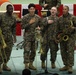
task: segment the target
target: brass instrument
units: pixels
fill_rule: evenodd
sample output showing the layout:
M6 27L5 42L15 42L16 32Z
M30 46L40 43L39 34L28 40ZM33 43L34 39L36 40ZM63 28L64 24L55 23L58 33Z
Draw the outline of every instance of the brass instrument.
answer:
M40 49L38 53L44 54L42 53L44 53L42 47L43 37L42 39L41 31L40 30L36 28L35 31L35 36L37 47L38 47L37 41L38 42L40 43Z
M58 38L59 42L64 41L68 41L69 39L69 38L68 34L62 33L58 34L61 36Z
M21 23L21 18L19 16L19 11L15 11L14 10L13 15L16 19L17 24L18 23Z
M64 35L62 38L63 41L68 41L69 40L69 36L68 35Z
M0 42L1 40L0 45L1 45L0 48L0 54L3 62L5 62L6 59L7 62L7 57L5 51L5 49L7 46L3 37L1 27L0 30ZM5 59L4 59L2 52L1 51L2 49L5 57Z
M69 31L72 26L73 28L73 24L72 20L70 21L71 23L70 27L64 29L63 32L62 32L59 34L60 36L58 39L60 43L63 39L63 41L68 41L69 39L69 33L70 35Z
M41 15L42 17L46 17L47 15L48 10L41 10Z
M7 45L6 44L3 37L1 27L0 30L0 36L1 40L2 48L6 48Z

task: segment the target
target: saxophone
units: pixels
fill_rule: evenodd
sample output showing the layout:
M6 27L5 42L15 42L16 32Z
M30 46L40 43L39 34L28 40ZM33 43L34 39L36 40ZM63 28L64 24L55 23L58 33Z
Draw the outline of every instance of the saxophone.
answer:
M69 32L70 28L73 27L73 23L71 19L70 23L71 21L71 25L67 28L65 28L59 35L61 36L58 38L59 42L64 41L68 41L69 39L69 34L72 34L70 33Z
M2 48L6 48L7 46L5 42L3 37L1 27L0 29L0 36Z

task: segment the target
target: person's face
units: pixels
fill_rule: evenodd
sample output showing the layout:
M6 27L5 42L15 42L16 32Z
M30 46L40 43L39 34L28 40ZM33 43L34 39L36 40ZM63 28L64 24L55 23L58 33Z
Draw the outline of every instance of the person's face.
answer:
M28 9L30 14L34 14L35 12L35 8L33 7L31 7Z
M56 15L57 13L57 8L53 7L52 7L50 11L51 13L51 15Z
M13 7L12 6L8 6L7 11L8 14L11 15L12 15L13 11Z
M63 8L63 15L66 15L69 11L67 7L65 5Z

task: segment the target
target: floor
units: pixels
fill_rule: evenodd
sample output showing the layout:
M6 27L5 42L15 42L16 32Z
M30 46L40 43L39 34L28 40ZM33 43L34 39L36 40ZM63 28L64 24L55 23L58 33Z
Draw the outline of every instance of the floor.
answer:
M8 66L13 70L11 72L7 72L3 71L4 72L0 75L22 75L22 70L24 69L23 58L23 49L21 49L19 47L21 46L18 47L19 49L17 51L17 47L16 48L17 43L21 42L22 40L22 36L17 36L17 40L18 42L14 44L12 51L12 53L10 59L8 63ZM32 75L37 75L35 74L46 75L53 75L54 73L58 73L60 75L69 75L67 72L67 71L62 72L58 70L60 69L59 68L63 67L64 66L61 58L60 51L61 50L58 51L57 56L56 64L56 68L54 69L51 68L50 55L48 51L47 61L48 59L47 65L47 69L49 73L52 73L50 74L46 74L48 73L44 74L39 74L41 73L45 73L45 69L44 71L41 67L41 65L40 54L38 53L39 49L39 47L36 52L36 58L35 56L34 66L38 67L37 68L37 70L36 71L30 70L32 71ZM74 69L73 74L69 74L72 75L76 75L76 60L75 59L73 69L73 71ZM76 58L76 51L75 52L75 58Z

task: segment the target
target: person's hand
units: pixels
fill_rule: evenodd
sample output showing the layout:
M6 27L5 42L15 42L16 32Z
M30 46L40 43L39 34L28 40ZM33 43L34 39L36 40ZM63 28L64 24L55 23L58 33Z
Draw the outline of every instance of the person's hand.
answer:
M29 24L33 24L35 22L35 18L32 18L29 22Z
M59 43L59 40L55 40L56 43Z
M72 27L69 28L72 30L74 30L76 28L72 26Z
M46 8L48 5L49 4L44 4L44 8Z
M52 24L54 21L52 20L48 20L48 24Z
M36 29L40 30L41 28L38 26Z
M58 34L57 38L60 38L61 33L59 34Z
M75 27L72 26L68 28L68 33L70 33L74 32L75 28Z

